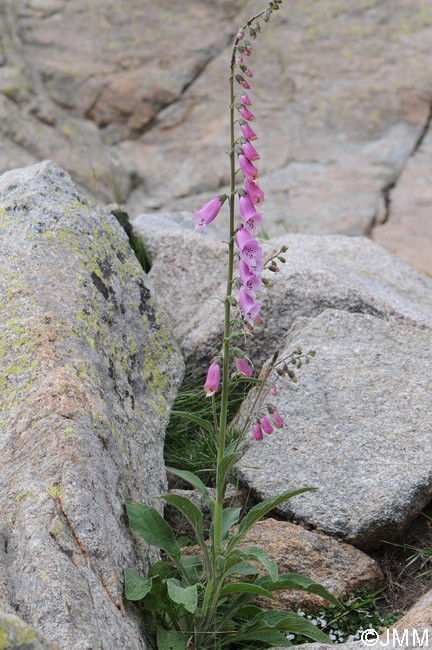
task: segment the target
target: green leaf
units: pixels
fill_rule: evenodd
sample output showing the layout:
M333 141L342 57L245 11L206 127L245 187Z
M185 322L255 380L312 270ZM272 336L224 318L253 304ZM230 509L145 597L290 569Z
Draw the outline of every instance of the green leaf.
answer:
M276 497L268 499L253 507L243 519L240 524L238 532L229 542L227 548L228 551L238 544L239 541L244 537L247 532L255 523L261 519L272 509L281 503L297 495L317 489L315 488L302 488L286 492Z
M245 583L235 582L224 586L220 591L220 595L224 596L231 593L251 593L259 595L264 596L272 600L276 601L277 599L271 592L255 584L251 583Z
M246 637L242 637L242 640L255 641L262 641L270 646L274 646L279 648L286 647L290 647L293 645L282 632L274 631L268 630L270 631L265 631L256 633Z
M242 640L249 637L250 634L260 633L269 630L274 630L290 632L296 634L301 634L318 642L323 643L331 644L330 638L317 627L308 620L294 613L288 612L264 611L257 615L241 629L236 636L236 640Z
M206 430L210 434L214 435L214 429L212 424L206 420L188 412L179 411L171 410L171 415L177 416L191 421L197 424Z
M157 650L186 650L186 640L181 633L172 631L168 631L161 627L157 627Z
M152 585L152 579L145 579L135 572L127 568L124 569L125 587L125 594L127 599L131 601L137 601L142 599L150 592Z
M237 564L234 567L228 571L226 576L227 578L232 575L257 575L260 571L247 562L245 561Z
M270 576L271 580L276 581L278 578L278 570L277 565L275 561L268 558L267 553L265 550L259 547L248 547L247 549L248 559L254 559L262 565L266 569Z
M181 552L169 525L157 511L155 508L146 505L138 504L134 504L130 498L126 503L127 513L133 530L139 534L145 541L151 545L166 551L170 555L177 559L180 559Z
M299 590L304 591L318 595L332 603L338 608L343 609L342 603L323 586L300 574L281 574L276 581L272 581L271 577L265 576L257 580L258 584L272 591L279 590Z
M159 577L162 579L166 579L175 575L177 571L175 567L163 561L157 561L153 566L150 571L150 577Z
M221 533L221 543L227 539L230 528L237 523L241 511L240 507L236 508L232 507L232 508L229 507L222 510ZM212 522L209 533L210 538L213 542L214 536L214 522Z
M193 614L196 610L198 601L197 590L197 585L183 587L179 580L170 577L167 581L168 594L172 601L176 603L184 606L186 610Z
M197 536L203 539L203 516L200 510L186 497L175 494L168 494L161 497L163 499L168 503L172 505L184 515L190 522Z
M188 556L184 556L182 559L184 569L188 577L190 583L193 584L200 582L202 578L203 572L203 567L202 562L200 557L195 555Z
M202 481L196 476L191 472L184 470L179 470L175 468L170 467L166 467L166 470L184 480L200 491L209 505L212 513L213 513L214 509L214 503L210 496L206 487Z

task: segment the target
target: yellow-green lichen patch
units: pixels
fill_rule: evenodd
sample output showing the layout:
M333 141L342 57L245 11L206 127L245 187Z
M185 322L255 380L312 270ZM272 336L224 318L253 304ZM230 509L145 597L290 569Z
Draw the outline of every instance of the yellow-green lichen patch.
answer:
M9 646L10 640L9 642L9 637L6 630L2 624L0 624L0 650L4 650L8 648Z
M54 499L64 498L66 496L65 495L62 491L62 486L53 484L47 488L47 493Z
M34 630L29 629L27 630L23 629L17 632L16 640L19 645L22 645L33 642L36 638L36 634Z

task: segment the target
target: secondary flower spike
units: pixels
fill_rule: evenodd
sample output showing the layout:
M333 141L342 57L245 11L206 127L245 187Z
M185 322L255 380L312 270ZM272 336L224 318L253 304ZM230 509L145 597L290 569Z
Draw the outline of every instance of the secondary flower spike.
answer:
M210 366L208 372L206 382L204 388L207 397L211 397L218 389L220 381L220 370L218 362L213 362Z
M195 231L200 231L205 229L207 225L215 219L219 212L226 198L226 195L222 195L221 197L216 197L210 201L200 210L194 212L194 218L196 222Z

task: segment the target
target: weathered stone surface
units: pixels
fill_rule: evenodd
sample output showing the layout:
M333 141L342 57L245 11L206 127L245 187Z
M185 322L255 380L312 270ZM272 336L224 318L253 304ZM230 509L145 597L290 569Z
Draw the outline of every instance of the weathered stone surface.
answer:
M404 259L414 264L432 275L432 220L431 216L432 196L432 181L430 171L432 167L432 130L430 130L414 156L410 158L403 172L390 196L389 217L385 224L375 227L372 233L373 239Z
M124 233L113 216L84 199L65 172L50 161L35 166L6 173L0 178L0 226L1 248L0 289L0 385L2 398L0 416L0 609L15 612L66 650L85 650L102 647L109 650L144 648L137 619L128 613L123 597L122 569L147 563L139 554L143 549L128 527L124 506L126 497L148 502L149 493L164 491L163 438L169 410L182 376L182 360L149 282L139 266Z
M428 590L406 613L403 617L402 617L392 626L391 630L397 630L401 635L405 629L415 629L419 630L428 628L432 633L432 590ZM431 646L432 644L432 636L431 638Z
M229 171L224 149L228 149L227 119L229 45L238 25L263 6L263 0L213 1L131 0L121 3L110 0L43 0L3 0L0 7L1 40L0 45L0 171L50 157L73 173L75 179L103 201L124 200L133 214L152 209L195 209L227 183ZM360 234L386 210L381 192L397 179L428 121L431 99L430 82L431 0L383 2L379 0L295 0L285 3L259 36L250 64L255 73L251 94L259 138L260 166L263 188L269 192L265 209L266 228L273 235L287 228L298 232Z
M0 648L7 650L60 650L59 646L53 644L40 634L34 630L17 616L0 612Z
M364 548L376 547L384 540L392 540L399 536L430 499L432 493L431 438L432 418L431 395L432 332L411 326L397 325L366 315L327 310L314 319L299 318L288 332L280 359L300 345L304 350L315 349L317 353L311 364L302 370L298 383L279 381L279 395L271 398L285 422L284 430L275 432L261 443L252 442L239 464L239 477L262 499L292 489L306 486L320 488L316 491L300 495L279 506L279 511Z
M430 326L432 322L432 280L412 268L366 238L352 238L340 236L312 236L291 234L264 243L265 258L276 253L283 244L289 247L286 257L287 261L278 274L266 273L276 285L272 290L263 289L258 300L263 303L262 314L266 324L261 328L256 328L250 346L250 355L257 368L281 343L281 332L287 331L297 316L314 316L327 308L337 308L352 312L368 313L398 323L415 324L421 327ZM194 222L191 214L182 213L169 215L140 215L132 222L136 233L142 237L152 266L150 275L172 323L174 334L186 357L194 356L195 363L207 363L221 344L223 323L223 306L220 301L225 295L227 246L216 238L227 239L224 227L225 217L215 220L204 233L193 233Z
M279 573L299 573L323 585L336 597L350 593L358 587L369 587L372 591L382 584L383 576L377 563L365 554L354 547L321 533L308 531L300 526L270 518L257 523L246 535L242 544L259 546L265 550L270 558L277 562ZM316 595L298 591L275 592L277 603L265 601L266 608L282 610L295 610L299 608L306 611L315 611L328 602Z

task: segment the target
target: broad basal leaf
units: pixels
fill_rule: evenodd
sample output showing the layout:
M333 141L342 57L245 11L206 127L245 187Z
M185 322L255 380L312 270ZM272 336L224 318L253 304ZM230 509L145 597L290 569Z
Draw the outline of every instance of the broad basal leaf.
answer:
M152 586L152 579L145 579L134 571L127 569L124 569L125 587L125 593L127 600L136 601L143 599L150 591Z
M197 607L198 598L197 595L197 585L189 586L185 588L179 581L173 578L167 579L168 594L172 601L176 603L184 606L187 611L194 613Z
M180 558L180 549L174 537L171 529L169 525L157 511L153 507L141 504L135 504L129 498L126 503L127 512L132 528L151 545L166 551L169 554L175 558Z

